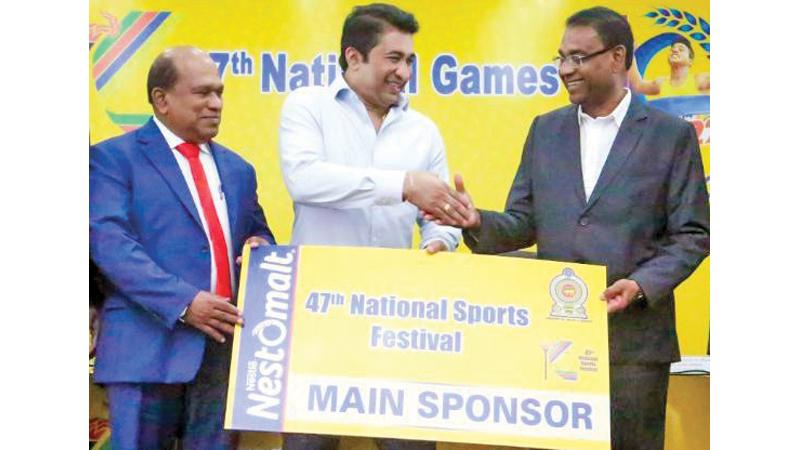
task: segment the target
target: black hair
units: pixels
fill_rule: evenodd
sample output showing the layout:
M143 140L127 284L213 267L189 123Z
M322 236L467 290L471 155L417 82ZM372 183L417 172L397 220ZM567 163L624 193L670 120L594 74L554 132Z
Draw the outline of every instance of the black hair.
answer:
M691 43L686 37L678 35L675 39L671 45L674 45L678 43L684 44L688 49L690 54L690 59L694 59L695 55Z
M345 20L343 27L341 39L341 51L339 59L339 64L344 72L348 66L345 55L345 50L351 46L361 53L366 61L369 53L378 43L380 37L387 26L392 26L403 32L414 34L419 30L419 24L411 13L404 11L393 5L378 3L354 7Z
M600 6L582 10L569 17L566 22L566 27L583 26L588 26L592 28L596 31L606 48L622 45L626 51L625 67L628 69L632 66L633 52L633 36L631 28L626 18L618 13L606 7Z
M149 70L147 80L147 95L149 104L153 104L152 91L156 88L160 88L164 90L169 90L178 82L178 71L173 58L162 52L153 62Z

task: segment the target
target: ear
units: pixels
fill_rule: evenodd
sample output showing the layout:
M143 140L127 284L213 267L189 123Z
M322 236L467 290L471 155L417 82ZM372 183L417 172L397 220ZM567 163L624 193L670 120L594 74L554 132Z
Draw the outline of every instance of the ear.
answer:
M347 47L345 50L345 58L347 62L349 68L357 69L357 68L363 61L363 56L356 48L352 47Z
M153 108L157 111L162 115L166 115L168 108L168 101L166 97L166 91L160 87L156 87L152 89L151 95L153 102Z
M620 45L612 50L613 68L615 72L626 72L625 66L626 54L627 51L625 47Z

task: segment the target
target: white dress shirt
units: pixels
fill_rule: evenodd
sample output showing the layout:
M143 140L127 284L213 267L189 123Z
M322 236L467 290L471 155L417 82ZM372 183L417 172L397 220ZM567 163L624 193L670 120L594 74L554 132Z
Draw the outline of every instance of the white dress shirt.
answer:
M583 112L579 105L578 110L578 120L580 131L581 164L586 201L590 198L620 127L629 107L631 99L630 90L626 90L626 94L614 110L608 116L593 118Z
M399 104L391 108L377 133L364 105L340 74L328 87L313 86L297 89L288 96L282 108L279 137L280 158L284 181L294 202L295 217L291 242L297 244L336 245L405 248L411 248L415 220L420 227L422 248L434 240L442 240L450 251L456 248L461 236L460 230L421 220L417 207L401 200L405 172L411 170L431 171L447 182L449 177L443 141L437 127L429 118L408 107L408 98L402 95Z
M206 177L209 189L224 236L228 252L229 266L231 272L230 279L233 284L233 274L232 247L227 207L215 161L207 143L201 143L200 147L199 158ZM209 230L191 171L189 161L177 150L177 146L185 142L170 130L153 115L153 119L170 147L188 187L208 240L209 249L213 249ZM211 270L210 291L215 293L217 281L217 269L212 251L211 264Z

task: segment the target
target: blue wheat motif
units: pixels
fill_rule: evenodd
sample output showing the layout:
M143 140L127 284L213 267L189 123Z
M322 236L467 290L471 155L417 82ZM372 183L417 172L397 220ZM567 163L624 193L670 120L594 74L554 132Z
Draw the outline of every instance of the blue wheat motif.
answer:
M699 46L707 53L707 57L710 57L710 24L703 18L692 14L686 11L682 11L671 8L656 8L655 10L647 12L645 16L654 20L656 24L675 29L675 30L684 34L693 40L698 42Z

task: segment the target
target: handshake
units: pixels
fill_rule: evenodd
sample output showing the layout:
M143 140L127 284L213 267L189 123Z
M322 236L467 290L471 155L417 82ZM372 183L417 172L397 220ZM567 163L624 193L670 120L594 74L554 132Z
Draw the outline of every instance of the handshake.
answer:
M425 220L433 221L438 224L452 226L464 229L471 229L480 227L480 216L464 186L463 178L457 173L454 178L455 186L455 191L446 183L430 172L416 171L408 171L405 177L403 187L403 200L410 202L420 209Z

